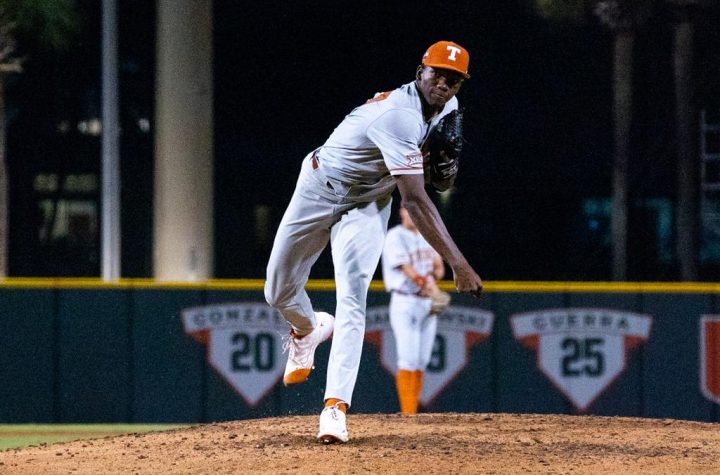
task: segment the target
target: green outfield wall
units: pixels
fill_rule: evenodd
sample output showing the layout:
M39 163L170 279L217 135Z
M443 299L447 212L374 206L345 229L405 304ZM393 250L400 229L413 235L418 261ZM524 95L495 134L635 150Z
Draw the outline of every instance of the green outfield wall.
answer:
M201 284L159 283L148 280L125 280L115 283L81 279L7 279L0 286L0 423L191 423L317 412L321 409L329 344L321 345L316 356L316 368L308 382L288 389L281 384L285 359L281 340L288 328L284 320L264 303L261 280L213 281ZM593 414L720 421L720 285L680 283L622 283L489 282L481 300L454 294L452 305L438 320L438 333L421 400L421 411ZM388 296L379 282L373 282L368 300L366 337L352 411L390 413L399 411L394 384L395 357L394 342L387 317ZM316 309L332 312L336 304L332 281L311 281L307 286Z

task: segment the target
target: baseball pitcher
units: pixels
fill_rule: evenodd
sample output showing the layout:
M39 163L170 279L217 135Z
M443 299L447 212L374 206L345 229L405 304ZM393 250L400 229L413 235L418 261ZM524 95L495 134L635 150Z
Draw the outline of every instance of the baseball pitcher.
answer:
M451 267L457 291L479 295L482 289L482 281L455 244L425 188L423 143L442 118L458 108L456 94L468 76L469 55L466 50L455 42L441 41L429 46L416 71L414 80L355 108L336 128L324 144L305 157L294 193L278 228L268 264L265 297L268 303L279 311L292 327L287 342L288 359L283 380L286 385L301 383L307 379L313 368L314 353L318 345L332 336L324 399L325 407L320 415L318 440L326 443L347 441L346 411L351 405L360 362L365 326L366 299L371 280L381 256L391 208L392 194L397 187L405 207L422 235ZM337 294L335 315L314 310L305 288L312 267L327 244L331 244ZM428 170L437 170L437 182L450 179L457 168L457 157L445 151Z

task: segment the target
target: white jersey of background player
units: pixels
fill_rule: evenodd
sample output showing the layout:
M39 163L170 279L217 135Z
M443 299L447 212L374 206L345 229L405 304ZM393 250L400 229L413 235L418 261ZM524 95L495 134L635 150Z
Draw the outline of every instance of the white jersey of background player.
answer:
M416 414L422 388L424 372L430 361L437 328L437 317L431 313L431 295L436 288L436 281L442 279L445 271L441 256L431 247L418 231L405 208L400 208L401 224L390 229L387 234L382 257L383 278L386 290L391 293L389 308L389 317L395 340L397 355L397 364L396 383L401 412L405 414Z
M306 380L312 370L315 348L333 333L333 340L328 363L324 410L321 414L318 438L325 442L348 441L345 412L350 405L359 367L364 334L366 299L370 283L381 255L391 207L391 195L396 186L407 209L420 231L452 268L457 289L462 292L479 295L483 282L456 246L425 190L421 146L428 132L441 116L458 106L455 96L467 75L469 60L467 51L455 43L444 41L433 44L428 50L416 72L416 81L381 95L352 111L335 130L324 145L304 159L294 193L278 229L268 264L265 296L268 303L279 311L292 327L287 343L289 352L284 377L285 385L300 383ZM335 274L337 304L334 317L324 312L315 312L304 288L313 265L330 241Z

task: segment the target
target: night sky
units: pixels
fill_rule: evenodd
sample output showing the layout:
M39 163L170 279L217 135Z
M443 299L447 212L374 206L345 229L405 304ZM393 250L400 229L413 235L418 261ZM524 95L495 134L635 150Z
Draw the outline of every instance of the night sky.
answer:
M234 205L218 211L219 220L233 222L233 211L251 197L252 203L269 203L281 211L291 194L300 158L324 141L343 116L377 92L391 89L410 81L426 47L444 38L458 42L470 51L472 79L465 84L458 97L466 112L466 151L452 204L444 212L452 234L482 273L490 257L504 278L541 276L549 267L530 269L528 259L543 260L542 249L550 251L567 244L546 230L572 211L560 196L593 189L602 194L609 180L606 167L610 114L610 37L596 25L586 25L584 31L554 31L531 11L511 2L454 2L451 8L444 2L427 2L419 9L416 2L375 2L302 2L276 9L277 13L268 18L266 6L244 9L229 1L217 8L216 113L219 134L218 155L235 159L219 161L225 168L218 189L231 189L240 182L234 178L251 175L255 180L243 181ZM521 249L511 248L508 240L522 244ZM233 193L222 193L231 203ZM330 271L324 260L319 268Z
M247 2L220 0L215 1L215 194L216 276L222 278L262 278L271 243L258 241L250 232L255 206L269 206L273 232L291 195L302 158L325 139L348 112L374 94L410 81L426 47L440 39L456 41L471 52L470 78L457 96L466 111L466 148L452 201L441 209L452 235L484 279L592 280L610 278L607 220L591 221L582 213L584 199L609 197L612 156L612 35L590 14L582 25L557 25L540 18L523 1L355 1ZM674 198L675 176L672 67L672 29L666 14L660 13L637 37L631 179L633 199ZM83 1L85 26L77 42L85 48L62 56L39 55L23 77L9 85L8 98L15 110L9 136L11 171L17 177L29 176L23 157L43 154L43 149L22 144L41 126L27 118L47 116L46 130L70 109L88 115L99 100L99 54L92 44L99 35L97 2ZM123 275L151 276L152 137L123 126L123 248ZM152 118L154 50L154 7L142 0L121 0L121 111L128 124L142 116ZM720 106L719 40L717 15L699 22L696 48L697 104L710 107ZM631 231L631 277L643 280L671 280L677 278L675 264L660 259L650 217L640 210ZM42 264L16 259L10 270L25 275L42 272ZM329 259L323 255L312 277L332 277ZM32 205L30 196L16 195L16 215ZM19 243L33 230L18 225L10 238ZM16 255L31 255L34 248L16 244ZM66 74L47 80L48 65ZM84 160L100 163L91 146ZM30 86L43 83L43 95Z

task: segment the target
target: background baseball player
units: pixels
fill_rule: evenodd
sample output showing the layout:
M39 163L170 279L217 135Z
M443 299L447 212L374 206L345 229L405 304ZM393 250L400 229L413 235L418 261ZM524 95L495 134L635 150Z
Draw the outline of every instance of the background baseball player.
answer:
M459 107L455 95L468 75L469 56L465 49L453 42L441 41L430 46L417 69L415 80L357 107L342 121L323 145L305 157L294 193L278 229L268 264L265 296L268 303L279 311L292 327L287 343L288 357L284 377L285 384L295 384L306 380L312 369L316 347L332 334L333 338L328 365L324 408L320 416L318 439L325 443L348 441L345 413L351 402L360 362L366 319L365 313L367 292L381 256L391 208L392 193L397 186L403 203L420 232L451 266L458 291L479 295L482 289L482 281L457 247L425 189L423 153L419 150L427 135L442 118ZM325 312L315 312L304 288L313 265L330 241L335 274L337 304L334 317Z
M401 223L388 231L385 242L382 258L383 277L386 290L390 292L389 317L395 340L397 355L397 363L396 384L401 412L405 414L416 414L422 388L424 372L430 361L438 321L432 310L432 296L439 292L436 282L444 277L445 271L441 256L431 247L418 231L406 209L401 207L399 211Z

